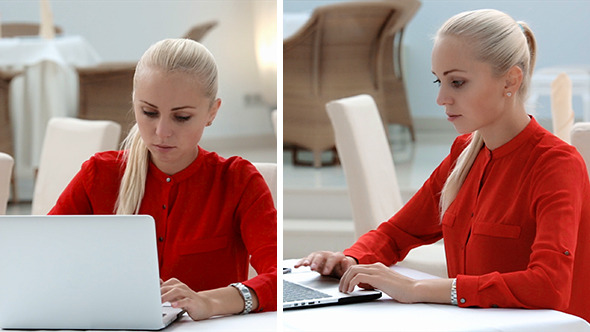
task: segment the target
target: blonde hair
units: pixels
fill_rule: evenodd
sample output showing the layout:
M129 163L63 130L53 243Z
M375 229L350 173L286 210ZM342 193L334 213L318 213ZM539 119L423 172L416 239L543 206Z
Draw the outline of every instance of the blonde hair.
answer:
M526 99L536 59L536 41L533 33L528 25L524 22L515 20L501 11L489 9L484 9L459 13L446 21L436 34L435 40L445 36L453 36L466 40L473 48L475 57L480 61L487 63L491 65L493 73L499 77L505 74L514 66L519 66L523 73L523 79L518 91L515 95L523 104ZM453 168L442 189L440 200L440 217L442 221L444 214L456 197L484 142L478 131L472 134L468 145L459 156Z
M211 101L209 105L213 105L217 95L218 83L217 67L213 56L204 46L197 42L189 39L165 39L154 44L144 53L137 64L134 79L134 86L133 97L135 93L135 87L147 68L156 69L171 73L185 73L195 78L195 87ZM122 143L123 155L126 165L119 189L119 194L115 206L115 214L138 214L144 194L149 162L149 152L140 135L137 122Z

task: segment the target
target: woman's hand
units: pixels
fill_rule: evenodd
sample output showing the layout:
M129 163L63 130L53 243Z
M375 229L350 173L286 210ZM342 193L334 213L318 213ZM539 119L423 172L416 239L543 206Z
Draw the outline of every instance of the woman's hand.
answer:
M352 257L346 256L341 252L319 251L312 253L306 257L300 260L293 266L296 268L303 266L309 266L312 270L324 275L334 276L339 278L352 266L357 264L356 260Z
M341 292L349 293L353 291L356 285L365 289L370 288L378 289L385 293L393 299L399 302L404 303L429 302L430 303L450 303L450 292L452 279L432 279L416 280L398 273L381 263L366 265L359 265L353 266L345 272L341 279L339 288Z
M162 302L170 302L173 308L181 308L186 311L193 320L200 320L207 319L213 316L224 315L237 314L243 311L245 305L244 300L237 289L231 286L197 292L191 290L188 286L173 277L165 282L161 281L161 286ZM257 310L259 304L257 294L252 290L250 290L252 298L252 311Z
M340 281L340 291L346 293L352 292L356 286L364 288L372 288L381 290L391 297L399 302L406 303L412 303L418 301L415 290L416 286L416 280L410 278L400 274L392 270L388 267L381 263L353 266L345 272Z
M175 308L181 308L186 311L193 320L201 320L209 318L214 315L212 303L198 293L192 290L185 284L174 278L173 278L161 283L162 302L170 302L171 306Z

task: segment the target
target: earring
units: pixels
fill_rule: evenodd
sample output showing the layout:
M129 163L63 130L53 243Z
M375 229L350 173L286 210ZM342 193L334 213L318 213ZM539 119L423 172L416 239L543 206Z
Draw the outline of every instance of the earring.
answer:
M207 123L207 126L211 126L212 125L212 121L211 121Z
M512 93L510 92L508 92L506 93L507 97L511 97L512 95Z

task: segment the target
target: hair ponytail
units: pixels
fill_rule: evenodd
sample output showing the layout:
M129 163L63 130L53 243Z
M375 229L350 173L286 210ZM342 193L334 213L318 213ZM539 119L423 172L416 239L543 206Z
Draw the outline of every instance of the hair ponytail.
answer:
M119 194L116 202L115 209L116 214L138 214L145 190L145 182L147 177L147 173L149 157L149 153L147 148L141 138L137 124L135 124L130 131L128 135L123 142L122 147L124 151L124 158L127 162L120 186L119 190Z

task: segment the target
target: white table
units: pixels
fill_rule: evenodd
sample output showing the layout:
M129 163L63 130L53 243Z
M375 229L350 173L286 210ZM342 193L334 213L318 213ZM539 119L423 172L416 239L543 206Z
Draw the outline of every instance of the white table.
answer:
M556 77L562 72L568 75L572 83L572 97L577 96L581 97L582 101L582 112L584 121L590 121L590 66L565 66L561 67L553 67L541 68L535 71L531 79L530 96L527 102L527 109L533 114L535 114L535 107L541 95L551 96L551 84Z
M79 36L63 36L49 40L38 37L0 38L0 69L22 70L23 74L14 78L11 85L10 105L15 147L15 166L18 173L27 172L38 165L42 143L47 122L51 117L76 116L78 104L78 83L77 74L73 66L91 66L100 63L100 57L90 44L83 38Z
M282 323L284 331L441 331L522 331L549 332L562 331L575 332L590 331L590 324L578 317L552 310L502 309L461 308L449 305L433 304L400 304L384 294L380 300L363 303L322 307L313 309L289 310L283 312ZM437 277L403 267L395 266L391 268L405 275L418 279L437 278ZM293 266L294 260L284 261L284 266Z

